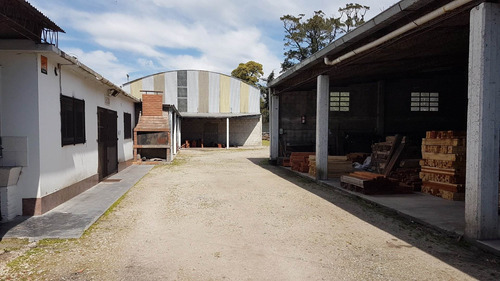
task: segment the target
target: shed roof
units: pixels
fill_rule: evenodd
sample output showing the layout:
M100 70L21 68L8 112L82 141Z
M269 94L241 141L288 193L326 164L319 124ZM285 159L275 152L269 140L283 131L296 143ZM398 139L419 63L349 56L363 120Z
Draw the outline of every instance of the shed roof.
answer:
M278 92L309 90L316 88L316 76L321 75L329 75L331 84L339 85L352 83L358 81L377 80L390 75L403 75L409 72L427 72L439 69L462 68L466 62L468 51L469 15L470 8L484 1L476 0L402 0L359 27L341 37L326 47L290 69L268 84ZM325 58L333 60L373 42L430 13L452 2L461 2L462 5L424 24L418 26L366 51L357 54L334 65L325 65Z
M46 30L54 32L64 32L64 30L58 26L47 17L31 5L31 4L24 0L2 0L0 3L0 39L29 39L39 43L43 41L43 31Z

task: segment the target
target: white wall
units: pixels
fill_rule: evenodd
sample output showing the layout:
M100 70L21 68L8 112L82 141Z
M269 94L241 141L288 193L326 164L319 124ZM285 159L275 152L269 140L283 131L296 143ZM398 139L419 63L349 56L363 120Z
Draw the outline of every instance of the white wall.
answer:
M40 192L39 197L47 195L92 176L98 174L97 123L97 106L118 112L118 162L133 159L132 139L124 140L123 112L127 112L134 116L134 108L133 101L120 95L116 97L109 97L109 105L106 104L107 92L108 87L99 82L96 78L84 72L76 66L62 64L60 73L62 90L63 95L85 100L85 111L86 143L81 144L61 146L60 94L59 83L59 76L55 75L54 70L60 58L54 54L48 57L48 74L38 73L40 93L39 99L40 111L39 119L40 133ZM69 64L63 61L62 63Z
M17 185L19 193L19 200L16 204L22 204L21 198L31 198L37 196L39 181L38 175L40 170L39 151L39 132L38 121L39 117L38 104L38 88L37 79L38 63L37 54L31 53L5 52L0 52L0 65L2 65L1 100L0 116L1 122L1 128L0 132L2 137L19 137L23 139L26 147L20 148L14 148L4 147L8 150L17 151L25 151L26 154L21 153L13 156L13 158L25 158L23 159L2 159L2 165L9 165L12 163L3 163L12 160L20 160L26 165L23 169Z

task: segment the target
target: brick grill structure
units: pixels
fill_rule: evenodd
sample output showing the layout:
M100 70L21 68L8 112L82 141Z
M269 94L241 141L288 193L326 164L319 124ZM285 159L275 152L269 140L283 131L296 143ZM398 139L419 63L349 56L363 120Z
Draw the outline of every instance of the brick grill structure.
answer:
M141 164L148 163L153 164L162 162L160 161L152 161L152 159L159 160L171 161L170 154L171 144L169 143L171 130L170 130L168 117L163 116L163 95L143 94L142 97L142 111L137 125L134 129L134 163ZM142 160L145 156L146 160Z

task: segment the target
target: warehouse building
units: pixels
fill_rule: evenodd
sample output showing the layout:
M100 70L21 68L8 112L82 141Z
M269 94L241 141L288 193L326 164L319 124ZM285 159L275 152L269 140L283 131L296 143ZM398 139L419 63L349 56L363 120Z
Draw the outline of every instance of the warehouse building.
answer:
M271 98L270 105L271 161L280 163L291 151L315 151L316 179L326 179L328 170L328 155L345 155L351 152L371 152L371 145L390 136L400 134L417 141L426 138L426 131L466 131L465 236L474 239L488 240L500 238L498 209L500 100L500 5L498 1L448 0L403 0L292 68L270 83Z
M144 77L125 84L122 88L136 98L140 99L143 93L149 91L162 94L164 104L176 106L182 118L181 135L181 144L186 146L186 142L192 147L203 147L256 146L261 145L262 133L262 123L260 111L260 92L258 88L233 77L218 73L198 70L180 70L160 73Z

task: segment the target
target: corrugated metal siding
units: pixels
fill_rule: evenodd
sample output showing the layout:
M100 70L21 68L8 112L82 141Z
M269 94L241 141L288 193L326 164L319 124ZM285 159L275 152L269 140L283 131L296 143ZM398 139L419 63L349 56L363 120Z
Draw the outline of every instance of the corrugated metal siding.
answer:
M243 113L248 113L249 107L249 92L250 88L248 84L244 83L241 83L240 90L240 112Z
M142 89L140 90L148 90L153 91L154 89L154 81L153 76L149 76L142 79Z
M209 73L209 113L219 113L219 106L220 86L220 74L216 73Z
M235 78L231 78L230 94L231 110L232 113L240 113L240 86L241 82Z
M123 90L128 93L131 94L130 84L126 84L128 85L123 85Z
M199 97L198 112L203 113L208 113L209 111L209 73L206 71L200 71L199 74Z
M220 75L220 109L219 107L220 113L230 113L230 82L231 78L227 76L223 75Z
M171 72L165 73L165 88L166 90L164 95L165 99L165 104L171 104L176 106L177 107L178 106L177 99L177 72L175 71Z
M140 99L142 98L142 95L140 91L142 88L142 80L138 80L130 84L131 90L131 95Z
M250 87L249 96L249 113L260 113L260 90L253 87Z
M163 96L163 103L165 103L165 75L166 74L162 73L153 76L154 84L154 90L157 91L161 91Z
M199 96L199 83L198 78L199 76L198 71L187 71L187 112L194 112L192 113L198 112Z

